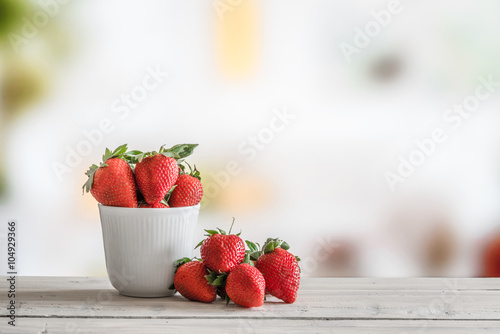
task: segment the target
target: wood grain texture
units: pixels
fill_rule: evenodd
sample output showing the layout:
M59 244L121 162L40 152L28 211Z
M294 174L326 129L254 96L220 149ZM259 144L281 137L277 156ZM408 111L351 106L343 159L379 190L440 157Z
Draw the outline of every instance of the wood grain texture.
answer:
M226 332L253 333L291 333L424 333L460 333L483 332L500 333L500 279L460 278L408 278L404 279L384 278L307 278L302 280L297 303L286 304L270 296L262 308L246 309L231 304L227 306L220 299L211 304L191 302L178 295L164 298L134 298L119 295L111 286L107 278L73 277L17 277L17 326L15 330L7 325L7 311L5 307L0 308L0 332L4 333L110 333L115 332L134 333L179 332L181 328L189 333L214 332L223 324ZM0 292L5 296L8 281L2 276ZM47 332L41 331L47 323Z
M92 319L70 318L23 318L15 329L3 332L9 334L22 334L35 333L39 334L70 333L88 334L93 333L122 333L127 334L150 333L154 334L167 333L205 334L210 333L252 334L293 333L301 334L306 333L363 334L445 334L500 333L500 323L493 321L468 321L464 322L448 321L357 320L340 320L336 321L304 320L285 321L281 320L268 320L250 323L241 320L221 319L197 319L188 321L184 319Z

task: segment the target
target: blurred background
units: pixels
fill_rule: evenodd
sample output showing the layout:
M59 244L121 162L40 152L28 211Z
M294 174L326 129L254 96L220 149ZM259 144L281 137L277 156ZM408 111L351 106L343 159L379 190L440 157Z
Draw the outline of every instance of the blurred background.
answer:
M287 239L293 253L301 257L304 276L495 276L500 270L500 130L500 65L500 3L494 0L418 2L414 1L242 0L190 1L0 0L0 218L4 227L8 219L18 219L18 274L23 275L106 275L101 231L96 200L81 191L89 165L99 162L105 149L128 143L130 148L148 151L180 143L200 143L190 161L201 171L205 194L195 241L203 239L203 228L228 228L234 216L244 239L263 242L269 236ZM2 226L2 245L6 236ZM0 258L6 264L4 250Z

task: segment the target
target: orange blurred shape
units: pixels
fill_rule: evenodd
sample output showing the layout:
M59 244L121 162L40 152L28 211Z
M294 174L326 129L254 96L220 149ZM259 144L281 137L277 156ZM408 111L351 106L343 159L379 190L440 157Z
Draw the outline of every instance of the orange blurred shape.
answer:
M267 181L255 176L246 176L242 175L232 179L230 183L223 189L221 189L220 195L216 197L213 201L217 209L223 210L227 210L234 214L245 214L258 212L268 207L269 202L272 197L272 189Z
M482 272L483 276L488 277L500 277L500 234L497 234L489 240L486 245L483 252L482 257Z
M258 11L256 0L225 0L215 0L214 7L217 15L216 20L216 43L217 57L223 74L231 78L246 78L254 72L257 60L258 50Z

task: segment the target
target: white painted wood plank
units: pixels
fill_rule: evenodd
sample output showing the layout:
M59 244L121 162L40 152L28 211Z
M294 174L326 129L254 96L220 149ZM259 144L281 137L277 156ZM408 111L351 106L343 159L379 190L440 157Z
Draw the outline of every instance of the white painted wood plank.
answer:
M45 317L106 317L175 319L184 318L188 319L215 318L221 319L233 317L247 319L302 319L306 320L327 319L434 319L500 320L500 290L495 288L500 286L500 279L488 280L488 288L484 290L463 288L461 278L456 285L445 283L441 279L409 280L407 286L403 286L401 281L392 289L388 288L395 279L362 279L352 283L352 279L304 279L297 302L290 305L284 304L271 296L262 308L244 309L232 304L226 306L221 300L211 304L205 304L188 301L178 295L167 298L132 298L119 295L111 286L106 278L73 278L22 277L18 279L18 303L22 306L18 310L18 316ZM482 280L465 280L470 287L482 285ZM0 315L6 315L6 309L1 308ZM427 282L429 289L424 290L422 285ZM419 288L412 289L410 284L416 284ZM381 284L387 288L380 289ZM2 287L6 285L2 280Z
M122 333L126 334L149 333L155 334L166 333L249 333L304 333L389 334L410 334L414 333L445 334L500 333L500 322L496 321L409 321L395 320L391 321L383 320L341 320L335 321L313 320L292 320L288 321L276 320L263 320L250 322L240 319L196 319L192 320L178 319L92 319L70 318L18 318L16 328L8 328L0 323L0 332L12 334L20 333L24 334L29 333L54 334L63 333L90 333L94 334L109 333Z
M441 290L445 289L472 290L500 290L500 278L304 278L301 282L301 290L390 290ZM60 286L68 285L71 286L75 283L83 284L89 288L94 288L99 289L105 286L111 286L107 277L53 277L47 276L41 277L31 276L17 277L23 283L26 288L52 288L55 282ZM5 283L1 282L0 286Z

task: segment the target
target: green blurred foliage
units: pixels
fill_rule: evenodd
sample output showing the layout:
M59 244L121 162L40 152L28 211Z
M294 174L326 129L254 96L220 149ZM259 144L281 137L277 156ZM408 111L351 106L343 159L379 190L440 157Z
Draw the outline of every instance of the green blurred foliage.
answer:
M29 2L22 0L0 0L0 40L4 42L8 40L8 34L15 31L18 27L22 25L22 17L28 15L30 11L30 7Z

